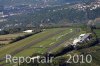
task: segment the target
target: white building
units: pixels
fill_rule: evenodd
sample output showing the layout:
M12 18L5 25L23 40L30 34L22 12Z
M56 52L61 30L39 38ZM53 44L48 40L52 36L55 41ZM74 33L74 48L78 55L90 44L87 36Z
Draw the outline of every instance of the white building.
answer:
M3 30L1 29L0 29L1 32Z
M22 32L26 33L32 33L34 31L32 30L27 30Z
M4 18L4 13L2 12L0 12L0 22L1 22L7 21L8 20Z
M74 40L72 45L77 45L79 43L83 43L85 41L89 41L90 39L90 37L91 33L86 33L88 34L82 34L77 38Z

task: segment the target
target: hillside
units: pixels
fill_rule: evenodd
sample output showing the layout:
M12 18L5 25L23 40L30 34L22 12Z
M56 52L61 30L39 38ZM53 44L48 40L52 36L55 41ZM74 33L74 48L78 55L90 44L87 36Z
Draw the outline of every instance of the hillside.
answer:
M31 1L27 0L0 0L0 4L3 5L16 5L25 4L36 3L36 0L29 0Z
M37 4L35 3L39 4L43 2L45 2L49 4L52 3L59 4L64 3L68 3L66 2L70 3L81 2L89 2L94 0L85 0L87 1L81 0L0 0L0 4L3 5L13 5L26 4L35 4L33 3Z

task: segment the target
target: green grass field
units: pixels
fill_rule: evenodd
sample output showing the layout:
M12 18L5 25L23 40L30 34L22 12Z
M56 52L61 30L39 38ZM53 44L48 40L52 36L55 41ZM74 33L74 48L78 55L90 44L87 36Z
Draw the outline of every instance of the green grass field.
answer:
M44 37L48 35L49 34L51 34L60 30L63 30L59 28L60 29L50 29L40 33L32 36L30 37L17 42L6 46L2 48L0 48L0 58L4 57L5 55L10 53L14 51L14 50L18 50L17 49L22 47L30 43L34 40L34 41L42 37ZM52 31L52 32L51 33L51 31Z
M58 43L59 41L63 40L65 36L63 35L68 35L66 34L70 33L70 29L66 29L66 30L60 33L55 35L55 36L49 38L41 42L40 42L37 44L33 46L32 46L29 48L15 55L18 56L29 56L35 53L42 53L42 54L46 52L46 51L49 47L54 45ZM67 41L67 40L66 39L66 41Z
M17 48L22 48L22 47L27 45L34 41L35 41L42 38L43 37L47 36L47 35L55 33L59 31L59 33L58 33L53 36L49 37L43 41L39 42L36 44L22 51L17 54L13 55L16 56L30 56L35 53L45 53L49 47L50 47L56 44L64 39L65 39L66 36L71 35L69 34L73 32L74 28L71 32L71 30L69 30L73 28L53 28L55 29L48 29L40 33L27 38L17 42L9 45L2 48L0 48L0 58L4 57L5 55L10 53L13 52L13 51L19 49ZM1 62L0 64L4 63L6 62ZM67 38L66 41L68 40Z

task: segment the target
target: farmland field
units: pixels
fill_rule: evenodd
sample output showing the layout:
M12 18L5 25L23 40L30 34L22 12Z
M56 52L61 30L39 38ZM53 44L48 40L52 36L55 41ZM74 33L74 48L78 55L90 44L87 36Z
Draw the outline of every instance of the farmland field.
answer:
M7 44L13 40L14 39L20 36L23 36L29 33L16 33L14 34L10 34L4 35L0 35L0 44Z

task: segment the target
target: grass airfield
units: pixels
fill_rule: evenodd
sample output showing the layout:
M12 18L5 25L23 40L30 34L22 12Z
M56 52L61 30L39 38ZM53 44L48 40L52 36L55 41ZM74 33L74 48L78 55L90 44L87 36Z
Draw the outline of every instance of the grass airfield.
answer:
M8 45L4 47L0 48L0 58L4 58L6 54L10 54L14 56L19 56L17 57L21 56L25 56L23 57L30 56L35 53L39 53L42 54L47 52L48 50L48 49L51 51L55 49L56 48L58 47L52 48L50 47L54 46L55 45L60 47L62 44L63 46L66 45L62 42L60 45L56 45L63 40L66 40L66 42L69 41L70 38L72 37L69 37L69 39L66 39L65 38L70 35L71 36L73 35L70 33L74 33L74 29L72 28L55 28L53 29L47 29L44 31L40 33L36 34L32 36L19 41ZM0 64L4 64L6 62L2 61L4 62L0 62ZM9 63L8 66L10 66ZM49 48L51 48L51 49L50 50ZM69 44L68 42L67 44Z

